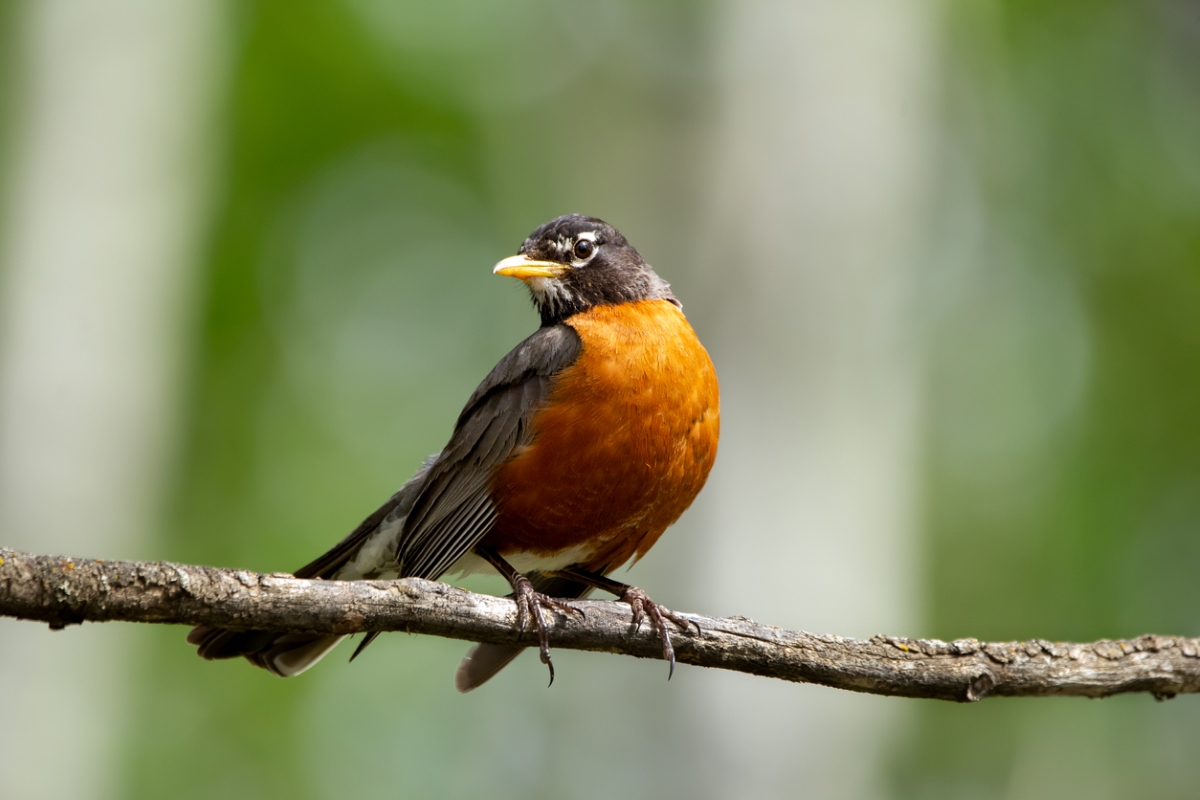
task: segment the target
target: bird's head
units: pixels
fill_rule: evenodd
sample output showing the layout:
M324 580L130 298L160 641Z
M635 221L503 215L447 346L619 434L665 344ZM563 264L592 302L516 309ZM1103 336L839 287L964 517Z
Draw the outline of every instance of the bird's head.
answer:
M555 324L595 306L662 298L679 306L668 284L663 281L614 227L596 218L573 214L557 218L537 228L525 241L516 255L500 261L493 269L493 273L522 279L528 286L545 326Z

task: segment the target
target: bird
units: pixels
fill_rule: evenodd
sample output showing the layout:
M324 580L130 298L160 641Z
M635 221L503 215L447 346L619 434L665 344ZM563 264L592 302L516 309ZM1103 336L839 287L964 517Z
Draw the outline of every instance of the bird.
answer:
M720 424L719 389L715 368L670 287L616 228L597 218L570 213L535 228L515 255L497 262L492 273L524 281L540 318L539 328L502 358L468 399L443 450L427 459L409 481L333 548L294 573L297 578L343 580L417 578L435 580L453 574L497 573L508 581L517 607L517 630L537 629L539 656L555 680L545 614L581 614L570 602L599 588L631 606L634 629L648 618L673 673L675 661L670 625L686 630L690 620L653 601L643 590L611 579L610 573L641 558L692 503L704 485L716 458ZM187 638L205 660L242 657L278 676L294 677L314 665L345 637L340 635L239 630L198 625ZM523 645L475 644L454 676L457 689L465 693L485 683L525 649ZM379 635L371 631L352 654L351 661Z

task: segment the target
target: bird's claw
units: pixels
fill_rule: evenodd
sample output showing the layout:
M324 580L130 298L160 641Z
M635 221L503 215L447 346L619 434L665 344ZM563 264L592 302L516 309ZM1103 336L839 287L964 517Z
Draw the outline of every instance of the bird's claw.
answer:
M535 590L531 582L523 576L519 576L514 585L514 598L517 608L517 626L520 631L527 630L529 618L533 619L538 634L540 661L547 666L550 673L550 681L548 685L552 685L555 675L550 653L548 629L542 611L543 607L569 614L575 613L584 616L584 612L568 603Z
M656 603L641 589L630 586L625 589L617 600L631 605L632 615L632 625L635 630L639 628L643 619L649 615L652 628L657 630L662 644L663 658L669 662L668 681L673 675L675 660L675 654L666 620L668 620L686 632L689 625L696 628L697 634L701 633L700 626L693 620L687 619L665 607Z

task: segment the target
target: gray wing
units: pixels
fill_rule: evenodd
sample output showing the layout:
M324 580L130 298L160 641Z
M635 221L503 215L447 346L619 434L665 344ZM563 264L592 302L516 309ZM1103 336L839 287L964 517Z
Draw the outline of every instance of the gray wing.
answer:
M519 447L532 441L529 421L550 394L554 374L576 360L583 344L573 329L561 325L538 330L502 359L470 398L445 449L414 476L409 482L332 549L294 573L302 578L333 578L387 518L408 514L398 542L397 557L401 576L437 579L489 531L497 516L489 494L491 473ZM192 629L187 641L198 646L200 655L208 659L241 656L279 675L290 676L306 670L334 646L342 636L233 630L202 626ZM379 633L369 633L355 651L356 657Z
M490 482L495 470L519 448L532 441L531 419L549 397L555 374L575 361L583 345L576 332L568 326L559 325L537 330L502 359L473 394L459 418L449 443L430 467L399 538L397 557L401 576L437 579L483 538L495 523L497 511L490 497Z
M414 476L398 491L334 547L313 561L293 573L298 578L313 578L332 579L344 565L356 555L359 549L387 518L407 514L414 502L425 478L438 455L428 457Z

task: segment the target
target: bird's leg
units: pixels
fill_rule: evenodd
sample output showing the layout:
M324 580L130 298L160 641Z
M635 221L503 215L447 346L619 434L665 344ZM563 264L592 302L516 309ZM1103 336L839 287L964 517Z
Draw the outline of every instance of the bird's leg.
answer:
M583 611L565 602L535 590L531 581L515 569L494 550L488 547L476 547L475 552L490 563L509 583L513 590L513 598L517 608L518 629L524 631L530 618L534 620L539 639L540 660L549 668L551 686L554 679L554 670L550 655L548 631L541 609L546 608L583 615Z
M632 622L635 630L639 627L644 617L649 616L653 628L657 629L662 644L664 660L669 662L669 679L673 674L675 659L674 651L669 631L665 620L669 620L686 631L689 625L694 626L698 634L702 632L699 625L695 621L684 618L667 608L654 602L644 591L639 588L613 580L603 575L578 568L572 567L552 573L558 576L591 586L616 595L619 602L630 604L632 611Z

